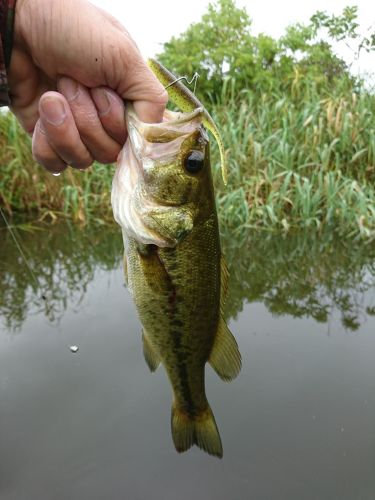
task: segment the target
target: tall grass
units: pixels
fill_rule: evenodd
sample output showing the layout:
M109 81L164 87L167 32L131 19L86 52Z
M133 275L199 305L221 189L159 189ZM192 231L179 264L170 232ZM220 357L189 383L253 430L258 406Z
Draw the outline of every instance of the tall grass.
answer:
M268 94L247 90L236 96L230 84L224 85L222 103L210 109L222 131L229 167L229 182L225 190L220 179L219 157L216 145L212 143L212 160L219 212L223 230L245 236L248 228L258 228L269 231L287 231L304 228L320 231L329 226L341 235L375 238L375 95L365 91L356 91L346 88L339 89L334 93L322 95L311 86L297 82L291 95ZM83 223L91 219L111 219L110 194L113 167L96 164L86 172L68 170L57 178L46 172L31 159L30 138L21 131L12 115L0 114L0 203L9 212L36 212L41 217L64 216Z
M375 96L364 92L334 95L322 97L310 91L308 99L264 94L260 96L248 91L242 93L240 104L231 94L230 89L226 89L225 107L216 107L215 112L227 146L227 155L229 166L229 188L225 191L218 179L220 174L217 168L215 174L218 196L219 211L224 228L245 234L244 228L257 228L286 231L304 228L321 230L325 227L333 227L339 234L375 238ZM213 164L218 166L218 154L215 147Z
M96 163L88 170L83 172L69 168L61 175L57 177L46 171L32 159L30 138L19 126L14 116L10 113L0 113L0 203L10 215L19 213L34 214L43 219L50 218L64 217L83 223L94 220L106 220L111 218L110 205L110 195L112 178L114 170L113 166L107 166Z

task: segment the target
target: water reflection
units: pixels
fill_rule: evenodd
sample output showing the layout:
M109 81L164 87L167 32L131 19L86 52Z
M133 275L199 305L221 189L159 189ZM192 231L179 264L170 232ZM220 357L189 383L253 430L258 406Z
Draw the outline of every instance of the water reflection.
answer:
M234 242L225 241L225 250L230 266L230 293L227 305L227 314L235 318L245 302L262 302L273 315L290 315L297 318L311 317L320 322L327 322L331 313L335 310L339 311L343 328L356 331L367 315L375 315L375 296L366 293L375 286L375 247L364 244L338 240L331 234L319 237L309 234L303 234L285 237L270 235L259 235L250 237L246 245L239 247Z
M44 313L35 314L41 305L34 295L33 284L9 237L0 231L0 312L3 320L22 328L22 335L10 335L8 328L0 328L0 445L0 500L33 499L79 500L127 497L133 499L243 498L293 500L374 498L375 437L374 346L373 290L365 291L374 284L373 248L338 242L328 237L317 240L309 236L284 240L274 237L251 238L241 249L236 241L224 241L232 274L227 313L231 318L230 327L238 341L243 358L242 374L228 387L207 367L207 390L224 443L224 460L214 460L195 449L177 457L170 436L170 390L163 369L150 376L142 358L139 321L129 294L123 289L122 244L118 229L54 227L44 232L19 234L33 266L45 285L51 283L57 328L45 320ZM341 326L349 315L362 325L355 335ZM15 300L18 316L10 315ZM79 345L79 351L73 355L69 347ZM72 303L79 313L72 312Z
M270 235L250 235L247 243L239 245L229 238L223 244L230 272L230 291L226 306L226 316L235 318L242 309L244 302L261 302L275 315L289 314L294 317L311 317L320 322L328 322L330 314L336 309L340 312L342 325L348 330L356 331L368 315L375 315L375 296L369 292L375 286L375 246L335 239L331 234L318 238L309 234L286 237ZM81 228L68 224L61 224L31 232L19 231L18 235L31 266L39 281L38 291L8 231L4 227L0 232L0 314L7 330L18 330L29 314L43 312L49 321L59 321L68 304L78 307L97 269L111 270L120 267L122 255L122 240L117 227L94 226ZM48 300L44 303L40 296L46 291Z
M122 249L121 237L117 228L96 226L82 228L68 224L41 226L36 230L17 230L16 234L31 267L39 283L37 287L14 242L8 229L0 228L0 314L7 330L18 330L29 315L43 312L48 320L56 322L61 318L68 305L78 307L97 269L110 270L118 266L121 259ZM46 301L42 300L43 293L46 297Z
M342 324L348 330L357 330L366 315L375 315L375 297L366 293L375 286L375 250L372 246L335 239L331 234L318 238L308 234L284 237L269 235L249 236L248 242L240 248L231 240L222 242L230 271L230 292L226 306L226 316L235 318L242 309L244 302L263 302L271 313L278 315L286 314L296 317L311 317L320 322L327 322L330 314L335 309L340 312ZM61 224L31 232L18 231L18 235L31 266L39 281L38 291L8 231L3 228L0 233L0 314L8 330L18 330L28 315L44 311L45 316L51 321L58 321L68 305L78 307L97 269L110 270L119 267L122 256L122 240L117 227L94 226L82 228L68 224ZM40 297L46 289L48 299L45 304Z

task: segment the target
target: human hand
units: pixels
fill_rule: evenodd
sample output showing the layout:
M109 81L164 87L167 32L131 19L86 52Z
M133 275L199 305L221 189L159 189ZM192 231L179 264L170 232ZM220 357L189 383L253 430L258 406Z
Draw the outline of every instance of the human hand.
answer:
M80 169L88 167L95 160L105 163L114 162L126 138L126 130L123 108L123 100L131 100L139 117L146 122L161 122L167 99L167 93L144 62L135 43L125 29L113 17L84 0L18 0L16 6L13 49L8 78L12 103L11 108L26 131L33 135L33 156L51 172L61 172L69 165Z

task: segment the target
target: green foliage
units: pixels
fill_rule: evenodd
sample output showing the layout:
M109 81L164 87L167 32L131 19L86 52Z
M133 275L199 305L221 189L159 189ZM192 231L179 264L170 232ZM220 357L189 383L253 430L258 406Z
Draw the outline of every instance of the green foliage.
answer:
M209 4L207 13L203 15L202 21L191 25L185 32L178 37L174 37L164 45L164 52L157 57L167 67L179 74L191 75L196 71L200 72L199 88L204 81L204 91L214 95L219 94L224 77L240 78L239 70L246 66L250 68L254 67L253 42L250 33L251 20L244 9L235 8L233 0L219 0L219 8L214 4Z
M357 29L358 29L359 25L356 21L358 8L355 6L344 8L341 16L328 15L326 12L318 11L311 17L311 22L316 31L323 27L328 29L328 32L331 38L339 41L344 40L349 38L354 39L359 37Z
M229 165L229 184L224 191L220 181L218 150L213 143L212 156L222 230L245 239L249 228L287 232L296 229L322 230L327 226L344 236L358 236L369 239L375 239L375 96L351 78L344 62L334 55L329 41L356 42L359 49L372 50L373 38L359 39L356 7L347 7L339 17L317 12L307 25L298 24L289 27L279 41L263 34L255 37L251 33L251 20L245 10L236 8L233 0L220 0L210 6L200 22L193 24L180 36L167 43L160 58L165 65L179 74L191 75L197 70L202 77L197 85L204 103L209 104L207 94L214 99L210 110L222 133ZM96 164L85 173L69 169L58 178L47 173L31 159L30 139L20 128L11 113L1 113L0 118L0 163L2 174L0 178L0 203L7 213L37 212L39 218L68 217L83 223L96 219L112 220L110 197L113 168ZM328 41L320 38L324 30L328 32Z
M346 7L340 16L331 16L324 12L317 12L306 25L299 23L288 27L284 35L278 40L263 34L254 37L251 32L251 19L244 9L237 8L233 0L218 0L209 5L207 13L203 15L201 21L189 26L185 32L164 44L163 52L158 56L162 63L179 75L191 75L197 71L200 76L197 92L204 99L208 95L216 101L220 99L223 83L228 79L234 80L237 93L244 89L249 89L258 93L273 91L291 92L296 76L315 83L319 88L330 91L340 80L346 79L350 85L354 82L344 61L334 54L331 43L337 41L348 43L359 38L356 7ZM359 41L357 53L360 49L371 50L375 48L373 35Z
M229 81L223 86L221 99L225 104L216 104L210 111L222 132L229 168L229 183L225 189L221 183L220 162L216 144L212 142L212 162L222 231L244 240L250 228L285 232L305 228L321 231L328 227L343 236L358 236L368 239L375 239L375 96L359 88L355 93L346 85L338 86L330 95L323 98L317 90L316 85L295 75L291 95L275 91L259 95L243 89L239 103L234 83ZM112 220L110 197L113 168L97 164L86 172L68 170L59 177L54 177L33 162L29 145L11 114L0 115L0 134L2 175L0 181L0 202L8 213L36 212L39 218L48 219L63 216L83 223L97 219Z
M31 141L29 136L22 130L14 116L9 112L0 112L0 204L9 214L15 213L35 213L43 219L48 218L54 219L58 216L68 217L78 222L84 223L94 219L106 219L111 218L110 209L110 196L113 172L113 168L96 163L88 171L82 172L70 168L60 176L55 177L46 171L33 160L31 153Z
M313 88L309 89L309 99L292 99L284 94L263 94L260 99L250 91L242 94L240 106L230 87L222 98L226 105L215 108L227 148L229 182L225 190L219 181L219 162L217 150L213 149L219 209L223 231L246 238L247 230L253 228L288 232L293 229L312 229L320 231L329 226L342 236L358 236L375 239L375 189L375 97L365 92L358 94L339 91L323 100ZM297 82L294 90L297 95L299 91Z

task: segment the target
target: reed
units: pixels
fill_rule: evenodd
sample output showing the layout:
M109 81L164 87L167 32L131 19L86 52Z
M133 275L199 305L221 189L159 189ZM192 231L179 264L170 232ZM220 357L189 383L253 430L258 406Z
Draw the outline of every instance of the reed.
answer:
M246 236L246 228L287 231L294 229L315 229L320 231L326 227L332 227L341 235L375 238L375 119L375 97L367 92L322 96L310 91L307 99L281 95L258 95L249 91L242 92L240 104L232 95L230 89L226 89L225 107L216 107L215 112L226 143L229 168L229 186L225 191L219 181L218 152L214 146L213 153L219 210L223 228Z
M375 235L375 96L372 92L344 87L333 93L322 94L304 82L300 89L296 83L291 94L262 93L246 89L236 96L229 81L223 87L222 104L215 105L210 109L222 132L229 166L229 183L225 189L221 182L218 150L212 140L212 160L219 212L223 232L229 231L244 239L250 228L286 232L297 229L322 230L329 227L341 235L373 239ZM67 217L81 223L97 220L106 221L111 220L110 191L114 167L95 164L86 173L69 169L59 177L55 177L45 171L32 160L30 139L19 127L11 113L1 113L0 118L0 204L9 213L36 213L39 218Z
M14 116L10 113L0 113L0 202L2 206L9 215L18 214L36 215L39 219L46 219L67 218L82 223L107 220L111 219L110 204L111 185L114 169L113 165L103 165L96 163L88 170L83 172L69 168L60 176L56 177L46 171L33 160L31 152L31 139L19 126Z

